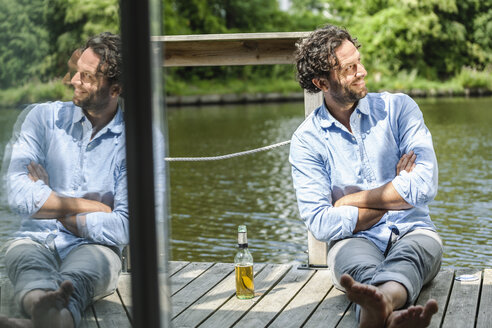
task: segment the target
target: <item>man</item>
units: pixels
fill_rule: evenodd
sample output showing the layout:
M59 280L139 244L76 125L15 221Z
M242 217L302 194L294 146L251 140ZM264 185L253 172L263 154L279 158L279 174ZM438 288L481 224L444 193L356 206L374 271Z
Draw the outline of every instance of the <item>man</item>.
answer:
M29 319L11 318L0 318L0 327L77 327L86 308L92 301L112 293L115 289L121 268L120 253L129 240L124 126L122 109L117 105L122 88L120 80L122 63L120 51L120 37L109 33L103 33L89 39L84 48L80 50L74 60L76 71L71 80L74 89L73 102L55 102L36 105L27 115L19 135L13 146L10 165L7 173L9 201L12 210L22 216L21 227L4 255L8 274L14 286L15 300Z
M323 92L324 103L307 117L293 135L290 156L293 180L301 216L308 228L318 240L329 242L328 262L335 285L346 292L347 297L356 304L356 313L361 327L424 327L429 325L432 316L437 310L436 300L430 300L423 306L412 306L419 294L422 286L433 278L439 270L442 256L442 243L429 216L428 204L437 193L437 164L430 133L424 124L422 115L416 103L405 94L368 93L364 80L367 73L361 62L357 41L345 30L329 25L312 33L298 44L296 55L297 75L300 85L310 93Z

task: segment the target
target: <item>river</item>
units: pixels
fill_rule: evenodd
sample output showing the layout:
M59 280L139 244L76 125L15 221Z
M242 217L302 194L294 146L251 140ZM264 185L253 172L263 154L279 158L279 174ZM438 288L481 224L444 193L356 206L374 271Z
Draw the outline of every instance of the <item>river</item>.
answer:
M273 150L225 160L209 162L170 162L170 243L172 260L232 262L235 251L238 224L247 224L249 245L256 262L289 263L304 263L307 259L305 252L307 248L306 228L299 218L288 162L288 145ZM425 121L432 134L439 165L439 194L430 206L431 215L445 244L444 267L484 268L492 266L492 220L491 216L492 164L492 98L425 98L416 100L424 113ZM260 147L288 140L304 117L303 103L227 105L198 107L169 108L167 112L169 135L169 156L177 157L222 155ZM9 138L18 110L0 110L0 156ZM17 228L17 222L2 203L0 210L2 228L0 234L0 244Z

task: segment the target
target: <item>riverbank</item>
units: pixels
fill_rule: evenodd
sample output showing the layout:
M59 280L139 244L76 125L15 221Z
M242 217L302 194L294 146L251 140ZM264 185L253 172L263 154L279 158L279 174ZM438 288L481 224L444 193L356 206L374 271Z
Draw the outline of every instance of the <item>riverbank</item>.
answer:
M171 107L197 105L282 102L303 101L304 95L294 78L284 79L262 78L254 80L247 80L233 79L226 81L210 80L191 81L187 84L182 81L166 81L166 104ZM431 97L469 97L488 96L492 95L492 76L489 70L480 71L464 68L458 75L446 81L438 81L428 80L418 77L415 72L401 71L395 76L378 72L369 75L366 82L369 90L376 91L402 92L416 98ZM54 80L46 83L32 82L16 88L0 90L0 108L15 108L27 104L53 100L70 100L72 96L72 90L59 80Z
M302 102L304 99L304 93L300 92L293 92L291 93L270 93L264 94L260 93L250 94L227 94L180 96L167 96L165 100L168 107L212 105L229 104L264 103L275 102L279 103L286 102L293 102L297 101ZM484 89L445 90L422 90L416 89L414 90L391 90L388 92L402 92L407 94L414 98L441 97L475 97L492 96L492 90Z

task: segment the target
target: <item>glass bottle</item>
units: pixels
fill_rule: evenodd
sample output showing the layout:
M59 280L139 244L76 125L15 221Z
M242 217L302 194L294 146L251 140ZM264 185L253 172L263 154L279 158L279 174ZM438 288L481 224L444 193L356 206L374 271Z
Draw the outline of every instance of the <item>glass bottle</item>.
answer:
M242 299L249 299L254 297L253 267L253 258L248 248L247 235L247 230L245 225L240 225L238 228L238 252L236 253L234 261L235 265L236 287L236 294L237 298Z

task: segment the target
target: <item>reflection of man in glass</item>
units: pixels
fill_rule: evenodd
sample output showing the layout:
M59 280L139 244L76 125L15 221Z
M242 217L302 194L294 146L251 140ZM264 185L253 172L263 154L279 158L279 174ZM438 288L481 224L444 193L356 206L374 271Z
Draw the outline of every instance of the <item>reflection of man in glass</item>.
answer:
M75 66L75 74L71 80L74 90L73 102L54 102L36 105L27 115L12 149L12 156L8 172L8 195L11 208L22 217L21 227L7 251L5 257L8 274L14 286L15 298L21 309L30 319L0 318L0 327L9 324L28 327L75 327L80 323L82 313L93 300L107 295L115 290L121 267L120 254L122 247L128 243L128 220L124 122L122 110L118 104L121 87L121 60L119 36L108 33L103 33L90 39L71 61Z
M324 101L304 122L293 135L290 156L294 184L301 216L312 233L319 240L329 242L328 263L336 286L345 290L348 298L356 304L356 312L361 327L424 327L429 325L432 316L437 310L436 300L430 300L423 306L411 306L417 298L423 285L436 275L440 267L442 252L442 243L429 216L428 204L437 193L437 164L430 134L424 123L422 115L416 103L405 94L368 93L364 80L367 73L361 62L357 42L344 30L331 25L316 31L299 43L296 55L299 82L303 88L312 93L323 91Z

